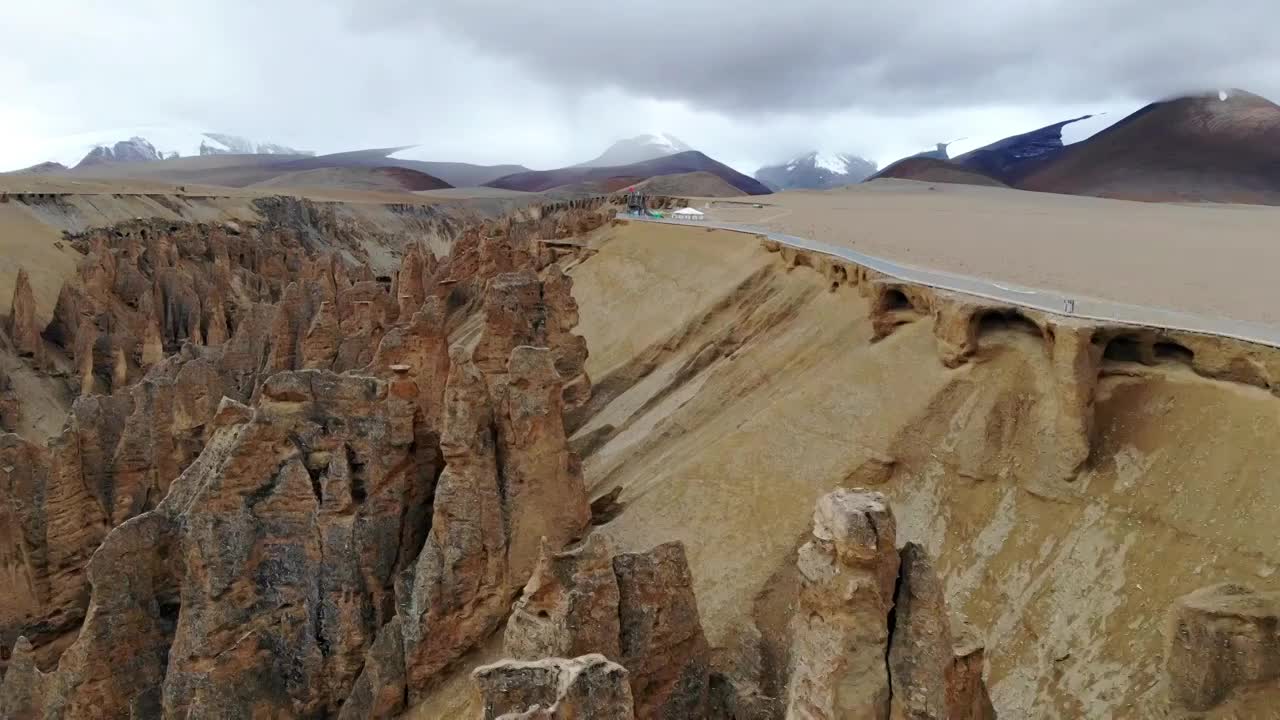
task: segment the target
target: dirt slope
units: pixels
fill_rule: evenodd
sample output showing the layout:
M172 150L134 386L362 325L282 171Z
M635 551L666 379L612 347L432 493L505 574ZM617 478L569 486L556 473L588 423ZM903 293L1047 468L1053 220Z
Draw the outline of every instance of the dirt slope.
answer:
M399 191L414 192L447 189L453 187L440 179L419 171L396 167L377 167L373 168L327 168L289 172L258 183L254 183L253 187L268 188L314 188L319 187L342 188L358 190Z
M1269 529L1278 483L1276 448L1267 438L1280 420L1280 401L1265 390L1202 378L1183 365L1105 362L1096 400L1097 443L1083 472L1055 481L1033 471L1049 417L1060 411L1049 381L1054 372L1041 340L1013 326L991 325L973 362L948 370L941 361L932 317L919 317L873 344L869 303L857 290L803 267L788 272L782 261L738 236L681 228L626 227L573 272L597 395L594 414L575 436L586 450L586 477L597 496L621 485L622 514L603 529L625 549L676 539L687 544L704 624L713 645L748 647L756 625L767 634L781 613L768 591L785 572L814 500L835 486L876 484L895 499L902 539L920 542L940 558L951 601L985 632L994 700L1003 717L1131 717L1156 701L1162 615L1175 596L1214 582L1235 578L1273 589L1280 556Z
M708 172L716 175L745 194L758 195L769 194L769 190L758 181L734 170L697 151L689 151L629 165L610 167L570 167L544 171L533 171L510 175L487 183L490 187L531 192L540 192L570 185L578 185L590 182L608 182L619 179L630 185L647 178L698 172Z
M1006 186L1002 182L977 169L965 166L957 162L936 158L916 156L899 160L872 176L868 181L887 179L914 180L922 182L963 184L999 187Z
M738 197L747 194L712 173L702 172L655 177L643 182L636 188L650 194L661 195L701 197Z

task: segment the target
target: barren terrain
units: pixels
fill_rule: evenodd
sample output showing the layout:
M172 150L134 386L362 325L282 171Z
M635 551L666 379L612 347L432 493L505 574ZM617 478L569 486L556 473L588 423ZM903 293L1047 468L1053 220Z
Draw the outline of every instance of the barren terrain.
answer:
M311 197L67 191L49 183L43 196L12 194L0 208L0 249L29 273L30 298L15 292L17 265L0 267L0 318L18 306L0 345L11 453L47 459L44 477L26 468L0 476L0 509L30 520L31 531L0 533L0 568L16 590L0 597L8 634L34 636L35 649L14 647L2 697L122 707L164 686L166 707L183 707L201 669L220 663L207 701L311 716L374 717L381 702L412 718L479 717L474 668L510 656L510 609L548 532L552 551L589 532L625 555L678 541L686 597L680 617L717 675L768 707L786 696L798 599L797 549L811 536L815 502L838 488L875 488L893 501L898 543L917 542L934 561L952 611L970 621L993 704L1002 718L1163 717L1171 693L1169 615L1184 595L1223 581L1280 593L1275 518L1280 502L1280 350L1211 337L1085 322L922 287L740 233L616 220L602 200L522 208L516 220L461 228L497 198L376 202L377 193ZM695 200L718 220L760 224L908 263L1007 282L1275 323L1280 314L1267 303L1277 209L1161 206L983 188L880 182L837 191L787 193L752 201ZM1273 706L1275 677L1225 672L1211 718ZM297 547L302 569L267 576L204 554L262 529L275 533L239 549L244 557ZM309 628L315 584L356 609ZM97 486L115 495L102 520L83 524L68 509L98 513ZM102 660L120 647L149 664L149 675ZM186 554L136 536L159 522ZM234 589L204 598L208 565ZM382 536L338 533L352 518L367 524ZM209 519L221 512L240 524L225 534ZM304 650L263 653L284 637ZM1256 653L1280 653L1280 640L1267 636ZM82 563L102 542L96 573ZM271 677L301 681L266 692ZM239 643L247 625L263 640Z
M1274 268L1280 265L1280 210L1263 206L1207 204L1178 205L1131 202L971 186L894 181L879 181L825 192L787 192L760 199L766 206L760 210L744 204L715 204L709 216L728 222L757 223L772 229L848 247L905 264L963 274L1026 287L1048 289L1126 303L1164 307L1207 316L1280 324L1280 309L1274 301Z

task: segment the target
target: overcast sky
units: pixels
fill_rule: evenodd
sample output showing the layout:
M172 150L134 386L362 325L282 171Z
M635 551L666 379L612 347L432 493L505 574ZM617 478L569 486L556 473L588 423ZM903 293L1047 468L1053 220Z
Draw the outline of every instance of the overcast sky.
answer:
M998 0L886 2L879 0L648 0L641 2L594 0L118 0L14 0L0 14L0 170L44 161L61 137L106 128L167 125L215 130L322 152L420 143L433 159L550 167L588 160L616 138L663 130L744 171L812 148L854 152L883 163L959 136L993 139L1085 113L1120 108L1190 90L1240 87L1280 100L1280 3L1275 0Z

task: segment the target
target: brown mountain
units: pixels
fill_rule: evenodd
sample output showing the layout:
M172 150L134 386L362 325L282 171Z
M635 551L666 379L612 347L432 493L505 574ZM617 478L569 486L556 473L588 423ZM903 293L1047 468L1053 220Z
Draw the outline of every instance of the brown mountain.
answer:
M464 163L406 160L390 157L399 147L351 151L318 156L264 154L221 154L163 159L144 162L122 162L108 161L77 167L71 174L95 178L143 180L163 182L243 187L286 178L290 175L306 171L346 169L359 169L365 171L349 173L352 178L361 177L360 184L367 182L367 172L376 169L398 168L436 178L445 183L428 189L444 187L476 187L501 176L528 170L520 165L483 166ZM336 172L330 180L343 174Z
M1147 201L1204 201L1280 205L1280 106L1241 89L1179 98L1152 104L1087 140L1071 147L1018 184L1023 189Z
M336 168L324 168L286 173L253 185L253 187L277 187L300 188L329 187L363 190L388 190L417 191L447 189L454 186L436 177L413 169L397 167L340 167Z
M1005 187L1004 183L979 171L948 160L918 155L897 161L873 176L868 180L887 179L901 179L925 182L965 184L1001 187Z
M610 181L625 178L624 186L655 177L700 172L706 172L717 176L738 190L750 195L770 194L770 190L760 182L733 169L697 151L690 151L623 166L603 167L569 167L545 171L530 171L499 178L486 184L491 187L530 192L541 192L569 185L599 182L606 186L618 184Z

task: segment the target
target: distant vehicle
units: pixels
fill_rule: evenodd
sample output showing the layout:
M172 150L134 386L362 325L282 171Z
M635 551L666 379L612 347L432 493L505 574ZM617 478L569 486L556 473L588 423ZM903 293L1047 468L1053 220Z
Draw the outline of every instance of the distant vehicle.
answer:
M753 208L758 209L763 209L764 206L761 204L753 204Z
M661 219L665 217L663 213L658 212L654 211L650 211L648 215L652 218Z

